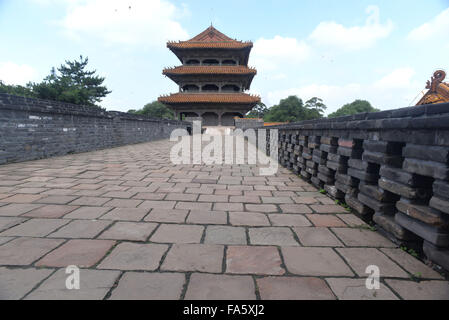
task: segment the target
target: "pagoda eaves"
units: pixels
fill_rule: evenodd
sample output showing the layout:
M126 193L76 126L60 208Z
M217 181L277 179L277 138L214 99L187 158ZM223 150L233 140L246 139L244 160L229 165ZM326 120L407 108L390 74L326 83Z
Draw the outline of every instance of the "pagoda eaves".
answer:
M242 93L177 93L173 94L159 97L159 102L170 104L180 104L187 103L191 104L206 103L212 103L235 104L250 104L254 106L261 101L259 96Z
M181 66L177 67L163 69L163 74L168 77L179 85L188 80L195 82L196 81L207 82L212 74L215 78L215 81L226 84L230 82L237 81L242 84L245 90L249 89L254 76L258 73L256 69L245 66Z
M253 68L250 68L246 66L178 66L180 67L168 68L164 69L163 72L164 75L175 74L236 74L253 75L257 74L257 70Z

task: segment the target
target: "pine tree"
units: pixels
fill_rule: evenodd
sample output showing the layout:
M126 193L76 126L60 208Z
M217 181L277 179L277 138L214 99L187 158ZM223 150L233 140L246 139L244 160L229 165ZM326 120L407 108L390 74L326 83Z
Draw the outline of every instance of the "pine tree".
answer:
M105 78L95 75L97 70L89 71L85 70L88 63L88 58L81 55L79 61L66 61L65 65L61 65L58 69L52 68L50 74L41 83L33 85L33 90L38 98L67 102L82 105L88 105L93 106L111 92L103 85Z

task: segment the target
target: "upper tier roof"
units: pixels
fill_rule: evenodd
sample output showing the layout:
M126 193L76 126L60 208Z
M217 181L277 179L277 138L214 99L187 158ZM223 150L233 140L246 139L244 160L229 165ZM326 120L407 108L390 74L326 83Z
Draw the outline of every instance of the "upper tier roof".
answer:
M167 96L163 96L159 97L158 101L168 104L201 104L207 103L222 104L246 104L255 105L260 102L260 97L247 94L243 93L178 93Z
M445 78L446 74L443 70L437 70L434 74L430 81L427 81L426 89L429 89L427 93L421 98L417 105L421 105L441 103L449 102L449 83L442 82Z
M223 81L229 80L242 82L245 90L248 90L254 77L257 73L256 69L250 68L246 66L239 65L233 66L209 66L204 65L200 66L181 66L173 68L168 68L163 70L163 74L179 84L195 79L199 81L208 81L219 78Z
M168 42L167 46L172 49L192 49L196 48L201 49L235 49L252 48L253 44L252 42L244 42L235 40L230 38L216 29L212 26L211 26L198 35L188 41Z
M224 74L228 75L230 74L235 75L233 74L244 75L254 75L257 73L256 69L250 68L246 66L181 66L179 67L163 69L163 75L177 74L175 75L184 74L190 74L194 75L199 74Z
M211 25L211 26L204 31L188 41L191 42L209 42L213 41L217 42L224 41L235 41L216 29Z

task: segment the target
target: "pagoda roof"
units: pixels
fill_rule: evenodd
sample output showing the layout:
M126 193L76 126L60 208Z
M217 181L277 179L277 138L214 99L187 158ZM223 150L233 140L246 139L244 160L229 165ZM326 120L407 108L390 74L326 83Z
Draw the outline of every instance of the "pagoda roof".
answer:
M253 68L250 68L246 66L238 65L240 66L182 66L171 68L167 68L163 70L163 75L201 75L205 74L224 75L257 75L257 70Z
M420 100L417 104L417 106L420 105L433 104L449 102L449 83L442 82L445 78L446 74L443 70L437 70L434 74L430 81L427 81L426 89L430 89L427 92Z
M255 105L261 101L259 96L250 95L245 93L178 93L159 97L158 101L167 104L194 104L198 103L231 104L246 104Z
M216 29L212 26L211 26L193 38L187 41L181 41L175 42L171 41L167 43L167 46L172 49L192 49L196 48L203 49L237 49L252 48L253 44L252 42L248 42L238 41L230 38Z
M193 38L188 41L202 41L206 42L215 41L219 42L220 41L232 41L234 40L219 31L211 25L211 26Z

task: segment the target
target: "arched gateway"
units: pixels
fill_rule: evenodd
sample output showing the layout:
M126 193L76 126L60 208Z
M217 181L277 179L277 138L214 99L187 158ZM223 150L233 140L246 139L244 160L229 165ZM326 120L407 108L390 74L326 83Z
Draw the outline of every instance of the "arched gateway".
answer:
M179 42L170 42L166 45L180 60L184 64L179 67L164 69L162 73L179 85L179 93L159 97L159 101L165 104L175 112L177 118L181 119L183 115L197 115L203 119L203 126L234 126L234 118L243 116L260 102L260 97L247 94L245 91L250 89L251 82L258 71L248 67L248 59L253 45L252 42L244 42L231 39L211 26L191 40Z

